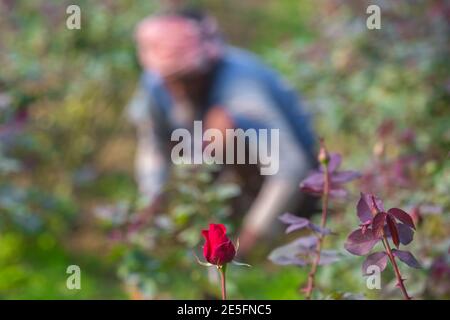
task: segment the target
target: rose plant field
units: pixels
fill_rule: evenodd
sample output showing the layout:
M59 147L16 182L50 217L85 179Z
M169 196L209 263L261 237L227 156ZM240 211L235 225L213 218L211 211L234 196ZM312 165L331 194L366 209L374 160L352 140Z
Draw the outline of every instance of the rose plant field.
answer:
M274 234L260 241L248 254L240 255L238 234L242 218L231 214L232 203L240 193L239 186L214 180L215 166L178 166L171 174L163 202L149 207L138 191L134 177L135 131L123 114L140 74L132 32L138 20L177 1L44 1L0 1L0 299L412 299L450 299L450 16L450 3L444 0L391 1L290 1L189 1L215 15L228 42L253 51L294 85L303 98L318 136L316 157L319 164L298 187L298 197L308 195L317 198L317 210L302 216L282 212L274 223ZM66 29L66 6L73 2L82 7L82 29ZM373 2L382 7L380 29L368 30L366 7ZM82 286L80 290L66 290L67 266L80 266Z

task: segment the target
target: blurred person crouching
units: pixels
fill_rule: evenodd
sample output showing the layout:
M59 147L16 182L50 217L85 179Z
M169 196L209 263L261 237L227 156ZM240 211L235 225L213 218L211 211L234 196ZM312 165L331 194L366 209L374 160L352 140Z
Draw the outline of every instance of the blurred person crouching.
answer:
M302 215L311 215L305 208L305 200L299 192L299 183L315 165L314 149L315 137L310 125L310 119L302 109L298 96L281 78L275 71L271 69L250 52L224 44L213 19L198 12L183 11L172 14L152 16L144 19L137 25L135 33L139 62L144 69L137 89L127 109L129 117L136 127L138 138L136 161L136 177L141 193L151 200L159 196L164 185L171 165L171 133L178 128L185 128L192 131L195 120L203 120L203 130L214 128L224 133L228 129L279 129L279 171L273 175L262 176L257 169L258 165L241 164L237 165L223 165L224 169L234 171L240 178L243 194L251 195L249 203L236 209L245 215L242 223L240 237L240 253L245 254L261 237L269 234L273 230L276 217L287 210ZM247 148L246 152L253 152L254 148Z

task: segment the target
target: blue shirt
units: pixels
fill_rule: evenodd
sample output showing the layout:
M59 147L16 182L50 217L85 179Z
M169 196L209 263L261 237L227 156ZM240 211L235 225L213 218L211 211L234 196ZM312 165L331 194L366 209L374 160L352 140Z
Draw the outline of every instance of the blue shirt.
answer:
M226 109L233 119L237 127L245 130L250 128L259 129L279 129L280 135L280 168L277 178L300 180L312 161L314 152L315 136L311 127L311 119L303 109L298 96L292 88L275 72L254 55L244 50L228 46L224 55L217 65L203 111L213 106L220 106ZM170 141L170 131L183 126L177 119L175 102L164 85L163 81L155 75L149 72L144 72L141 78L140 86L128 108L131 120L141 129L139 136L149 150L141 152L147 154L142 161L141 168L138 179L143 189L154 189L161 185L164 178L165 168L171 160L167 160L167 151L164 146Z

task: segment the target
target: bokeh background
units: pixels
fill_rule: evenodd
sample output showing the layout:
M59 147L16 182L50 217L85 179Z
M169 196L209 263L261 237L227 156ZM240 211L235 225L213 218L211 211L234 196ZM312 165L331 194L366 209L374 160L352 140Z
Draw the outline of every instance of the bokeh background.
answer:
M0 0L0 299L64 299L217 298L220 292L207 271L196 263L192 251L201 248L200 230L212 219L227 223L232 234L238 229L228 218L228 202L240 192L235 185L212 183L210 168L202 168L193 172L182 168L174 173L167 190L170 196L164 210L143 229L132 233L123 225L138 214L145 215L133 177L134 131L124 118L124 108L133 91L140 73L132 39L132 29L145 15L185 3L181 1L127 1L123 0L75 1L28 1ZM401 269L408 279L406 285L416 298L450 299L449 221L450 197L450 89L449 32L450 6L447 0L376 1L342 0L310 1L278 0L183 1L200 6L217 18L228 42L255 51L269 64L281 72L301 93L314 117L317 132L326 139L329 149L344 154L344 167L362 171L365 177L352 186L350 202L334 203L330 225L338 233L325 244L342 252L341 261L318 271L319 298L400 298L394 287L393 274L389 269L383 275L383 290L367 290L360 268L363 259L344 252L343 243L347 234L356 227L355 204L360 189L376 190L390 207L396 206L414 212L419 225L411 250L425 267L421 270ZM247 258L252 268L229 268L229 297L246 299L300 299L299 289L307 276L308 268L276 266L266 258L275 245L264 243ZM82 273L82 290L66 289L66 267L73 264L79 265ZM366 24L368 4L379 4L382 10L381 30L367 30ZM67 30L66 9L72 3L81 7L81 30ZM276 242L281 245L290 239L281 234Z

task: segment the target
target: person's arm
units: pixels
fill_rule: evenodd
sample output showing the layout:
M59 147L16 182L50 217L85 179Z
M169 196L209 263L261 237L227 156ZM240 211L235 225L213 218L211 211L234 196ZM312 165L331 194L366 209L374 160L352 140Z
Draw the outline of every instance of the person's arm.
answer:
M135 92L132 99L127 108L128 119L135 125L137 134L137 146L135 160L135 176L141 195L147 199L150 204L160 194L166 179L168 168L167 156L165 153L159 125L162 123L157 119L158 115L152 109L152 98L144 88L140 85Z
M246 122L262 124L264 129L279 129L279 170L276 174L267 176L260 191L244 219L240 238L242 251L244 252L253 246L254 242L261 236L269 231L270 227L278 215L298 201L300 197L299 184L311 168L309 156L298 141L292 129L269 94L255 82L245 81L234 87L236 91L230 93L226 103L227 109L236 121L238 127L242 119Z

